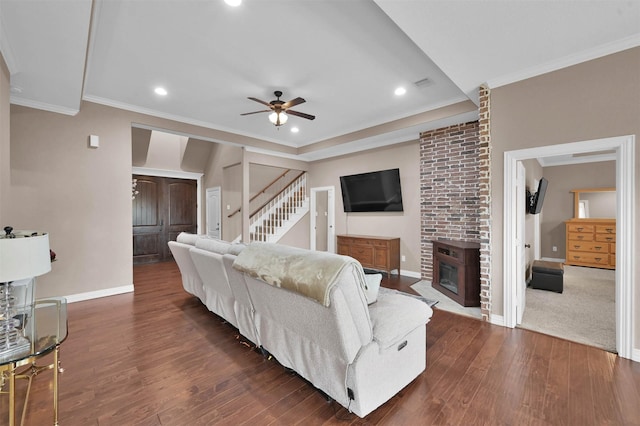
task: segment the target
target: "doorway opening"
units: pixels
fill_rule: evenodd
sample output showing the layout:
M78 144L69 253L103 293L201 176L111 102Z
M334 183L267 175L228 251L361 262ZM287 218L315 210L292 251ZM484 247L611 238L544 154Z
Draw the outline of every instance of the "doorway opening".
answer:
M179 172L132 167L132 179L137 179L136 190L139 192L132 201L132 215L133 227L132 231L134 264L151 263L164 261L172 259L167 243L175 238L180 232L201 233L201 183L202 175L198 173Z
M503 264L504 324L512 328L516 326L518 306L517 287L523 274L518 264L517 202L517 174L518 164L525 160L542 157L579 155L599 153L611 150L616 163L616 221L617 225L616 238L616 247L617 261L615 276L616 294L615 298L616 310L616 349L620 357L631 359L633 350L633 320L635 313L633 308L634 288L634 238L633 225L635 205L635 171L634 167L635 155L635 135L626 136L525 149L505 152L504 163L504 217Z

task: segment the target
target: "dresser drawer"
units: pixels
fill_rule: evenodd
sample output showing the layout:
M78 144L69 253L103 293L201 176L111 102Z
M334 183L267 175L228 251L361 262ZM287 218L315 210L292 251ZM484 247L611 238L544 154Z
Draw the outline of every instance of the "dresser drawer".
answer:
M592 233L588 234L582 233L573 232L569 232L568 234L568 238L569 240L582 241L593 241L594 239L594 234Z
M590 252L601 253L609 253L609 243L600 242L580 241L575 241L571 240L568 247L570 251Z
M594 225L582 224L568 224L567 226L567 230L568 232L581 233L593 233L595 228L594 229Z
M597 253L577 252L571 251L568 254L568 260L574 263L589 264L595 266L609 266L610 254L606 253L601 254Z
M614 255L615 255L616 251L616 244L614 243L610 243L609 245L610 247L608 252Z
M615 234L611 235L612 234L595 234L595 241L604 242L615 243L616 239Z
M338 245L341 246L347 246L347 247L361 242L354 238L352 238L339 236L338 239Z
M596 225L596 229L595 232L598 233L607 234L611 234L615 235L616 231L616 229L615 225Z

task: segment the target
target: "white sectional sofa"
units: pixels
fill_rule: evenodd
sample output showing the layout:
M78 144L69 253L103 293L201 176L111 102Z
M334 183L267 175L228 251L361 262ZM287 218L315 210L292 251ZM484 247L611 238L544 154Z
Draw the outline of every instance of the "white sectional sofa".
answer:
M366 281L361 265L352 258L327 253L315 252L275 244L255 243L248 246L181 234L176 242L168 243L182 274L184 290L198 297L212 311L237 327L241 334L274 357L284 366L292 369L330 397L360 417L365 416L387 401L426 369L426 325L433 314L428 305L417 299L393 292L380 292L375 302L369 304L365 293Z

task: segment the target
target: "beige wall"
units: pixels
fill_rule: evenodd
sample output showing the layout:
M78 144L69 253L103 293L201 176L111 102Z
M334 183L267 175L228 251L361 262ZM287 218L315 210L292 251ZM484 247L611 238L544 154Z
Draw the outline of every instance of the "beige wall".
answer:
M10 144L0 139L3 154L11 146L10 162L1 156L3 175L7 173L6 191L1 192L2 220L18 229L23 228L49 231L52 249L57 252L59 260L54 264L51 272L41 277L38 282L38 297L76 295L92 292L107 292L132 284L131 201L131 126L135 123L150 127L215 139L218 132L213 130L91 103L83 102L79 113L74 117L13 105L10 110ZM227 164L242 157L242 149L224 145L221 149L223 154L211 162L208 178L204 180L203 189L222 180L222 169L216 166ZM88 148L88 136L92 134L100 136L100 147L95 149ZM9 109L9 100L7 95L0 107L0 113ZM9 118L5 112L0 119L8 122ZM9 126L2 126L3 134Z
M233 240L240 232L239 229L233 229L233 218L228 218L231 211L226 208L228 204L231 209L239 205L239 192L242 186L242 173L234 174L229 171L240 170L243 150L235 146L219 144L215 144L212 148L208 163L203 177L202 188L202 197L204 209L202 207L203 221L203 233L206 233L206 188L221 187L221 214L222 238L229 241Z
M335 186L336 235L348 233L353 234L400 237L401 243L401 254L406 257L406 261L401 263L401 270L420 273L420 215L419 168L419 143L417 141L311 163L310 172L310 188L328 186ZM401 181L404 212L384 213L344 213L339 178L342 175L354 174L399 167Z
M38 279L37 296L63 296L132 285L131 200L131 127L126 112L85 104L79 114L73 117L12 105L11 110L11 191L2 199L3 204L10 202L5 220L16 228L37 229L50 232L50 247L57 253L58 261L53 264L51 272ZM100 149L88 148L87 139L90 134L100 135Z
M503 315L503 271L502 267L503 251L503 159L505 151L626 135L640 135L640 47L629 50L492 90L491 95L491 135L492 145L491 160L492 256L491 261L492 313ZM640 211L640 185L635 184L636 213ZM636 226L635 245L636 253L640 253L640 227ZM635 150L636 178L640 169L640 149ZM636 279L635 306L640 306L640 293ZM635 262L635 276L640 278L640 262ZM640 341L640 328L636 327L635 342ZM640 323L640 319L636 317L635 324Z
M549 182L542 213L541 230L541 256L565 259L566 249L565 221L572 218L574 213L573 195L570 191L576 189L606 187L615 187L615 161L584 164L545 167L543 173ZM558 249L555 253L551 250L554 246ZM615 198L613 205L615 210Z
M8 196L10 181L10 74L4 59L0 53L0 229L8 225L8 218L6 208L9 203Z

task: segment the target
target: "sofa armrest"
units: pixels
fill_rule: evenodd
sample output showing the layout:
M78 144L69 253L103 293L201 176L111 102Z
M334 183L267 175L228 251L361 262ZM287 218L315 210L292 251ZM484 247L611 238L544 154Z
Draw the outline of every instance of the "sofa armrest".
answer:
M373 334L373 339L383 348L388 348L401 342L410 332L423 325L429 322L433 312L429 306L425 303L416 299L396 293L390 294L386 294L380 293L376 302L369 306L369 312L372 324Z

